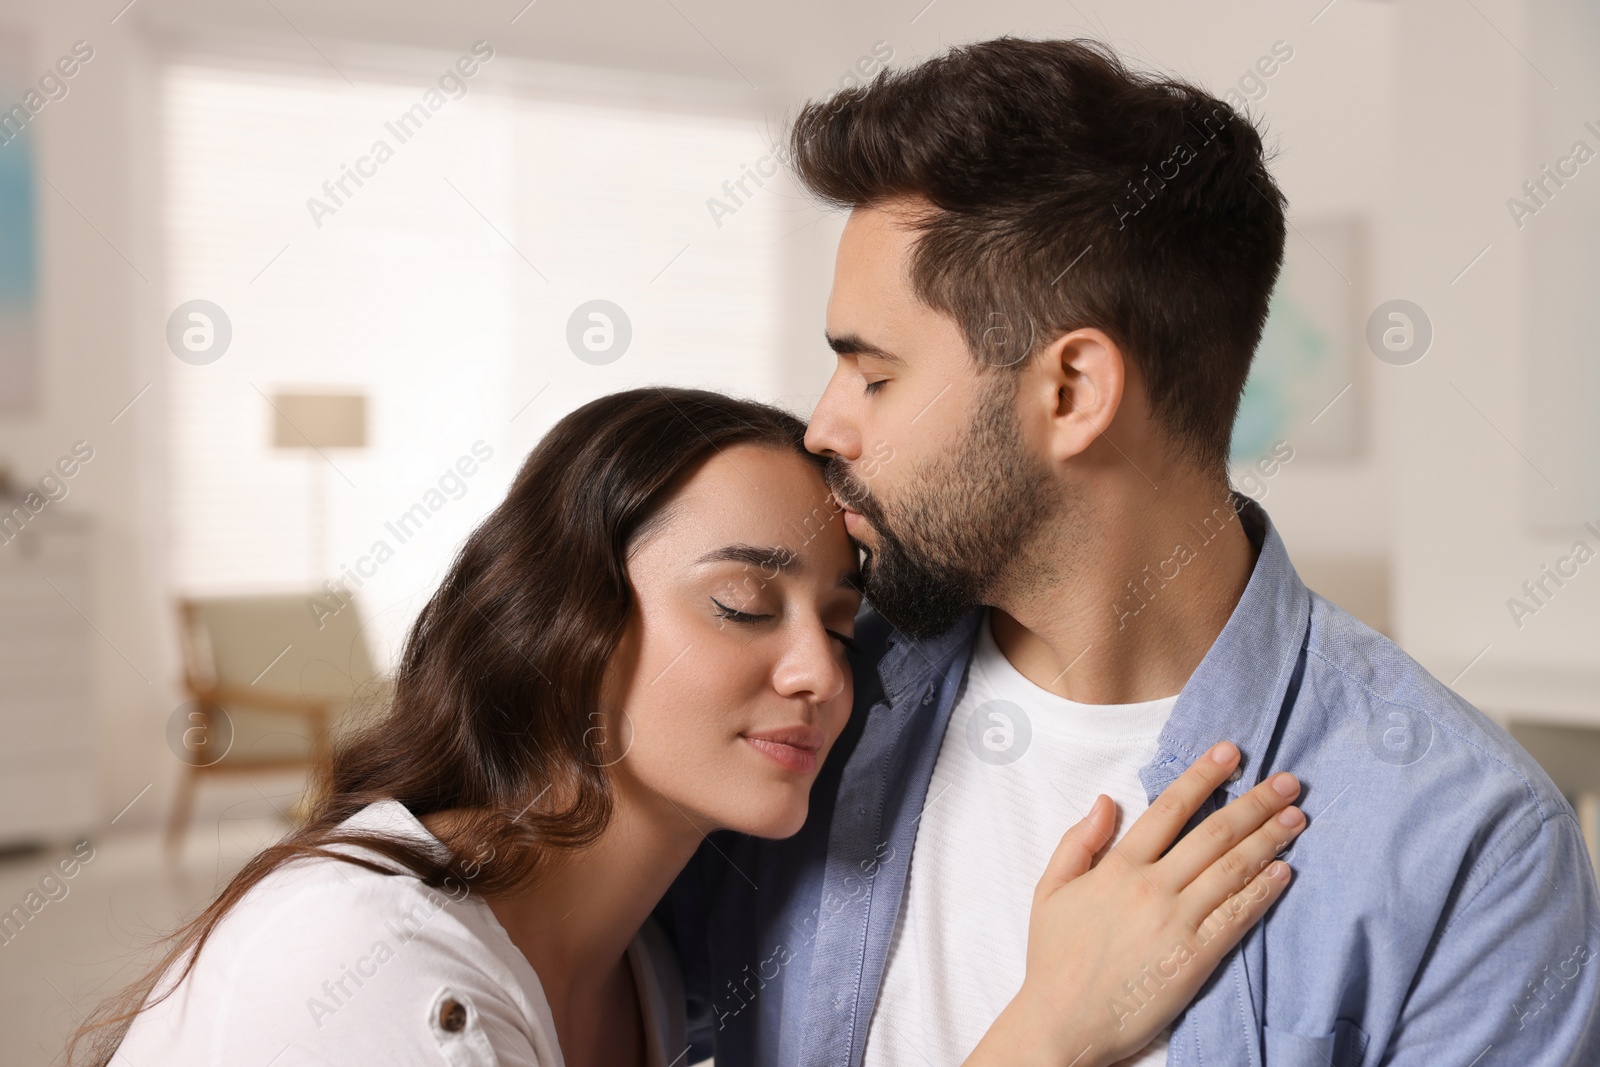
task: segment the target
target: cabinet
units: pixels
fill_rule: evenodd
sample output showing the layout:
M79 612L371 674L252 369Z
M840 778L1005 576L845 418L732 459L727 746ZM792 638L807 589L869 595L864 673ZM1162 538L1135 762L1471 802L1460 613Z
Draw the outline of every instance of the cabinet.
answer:
M84 833L92 824L95 808L95 725L91 707L91 628L86 617L92 610L91 523L83 515L54 511L51 503L19 530L8 528L0 538L0 846L65 839ZM10 514L15 501L0 501L0 512Z

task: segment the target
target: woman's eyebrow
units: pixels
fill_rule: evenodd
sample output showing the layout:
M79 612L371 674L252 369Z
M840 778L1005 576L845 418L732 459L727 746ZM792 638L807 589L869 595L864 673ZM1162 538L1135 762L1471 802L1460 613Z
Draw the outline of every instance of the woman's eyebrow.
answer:
M781 546L765 547L739 543L723 546L706 553L697 560L697 564L728 562L741 563L775 572L802 572L805 568L803 558L787 547Z

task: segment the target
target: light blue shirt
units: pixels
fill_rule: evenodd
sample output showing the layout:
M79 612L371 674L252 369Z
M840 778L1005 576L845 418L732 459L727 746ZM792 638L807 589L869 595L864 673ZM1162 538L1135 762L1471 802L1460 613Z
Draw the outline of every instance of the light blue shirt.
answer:
M1295 879L1269 916L1228 956L1173 1028L1169 1067L1346 1067L1365 1065L1511 1067L1600 1066L1600 897L1574 812L1535 762L1499 728L1386 639L1303 586L1264 511L1237 497L1259 558L1232 617L1182 692L1142 778L1151 800L1215 742L1230 739L1243 752L1242 775L1208 802L1195 821L1278 770L1299 776L1309 826L1287 854ZM929 641L908 641L868 610L858 623L855 713L818 777L807 822L795 838L771 842L723 831L708 838L657 912L676 943L687 981L693 1061L714 1052L718 1067L859 1067L897 916L903 904L916 824L982 612L974 612L947 634Z

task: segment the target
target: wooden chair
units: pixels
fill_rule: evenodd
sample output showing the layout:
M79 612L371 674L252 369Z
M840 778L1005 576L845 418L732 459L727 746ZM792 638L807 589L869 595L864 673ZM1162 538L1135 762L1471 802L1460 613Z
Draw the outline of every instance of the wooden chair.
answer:
M190 699L185 724L175 725L168 739L184 764L167 831L168 849L179 848L190 819L195 794L202 776L325 770L329 757L329 736L336 719L360 697L379 693L356 605L348 602L342 610L316 618L310 608L311 595L185 598L178 601L185 688Z

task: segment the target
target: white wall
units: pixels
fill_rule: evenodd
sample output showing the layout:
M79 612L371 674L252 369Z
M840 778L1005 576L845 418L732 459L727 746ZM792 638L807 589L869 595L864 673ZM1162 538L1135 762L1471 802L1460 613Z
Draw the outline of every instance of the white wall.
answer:
M1576 69L1563 69L1531 42L1529 2L1480 3L1482 13L1442 0L1416 0L1399 6L1399 194L1386 207L1385 291L1407 295L1428 310L1436 329L1435 351L1394 377L1393 411L1399 616L1405 645L1447 681L1482 651L1482 659L1457 682L1458 690L1496 712L1561 713L1600 722L1600 577L1589 567L1518 630L1505 601L1570 547L1579 529L1557 535L1530 527L1536 503L1550 495L1582 493L1579 484L1553 490L1533 468L1556 468L1536 446L1529 389L1534 353L1530 342L1529 289L1534 267L1528 234L1514 228L1504 202L1552 156L1552 147L1530 136L1537 117L1562 99L1546 78L1569 85L1566 104L1600 118L1599 100L1574 99ZM1464 275L1459 274L1486 245L1490 250ZM1586 415L1593 422L1597 397L1589 396Z
M158 713L177 704L163 602L161 392L153 387L118 419L117 414L163 371L143 341L159 311L150 301L161 285L160 256L149 206L155 202L145 45L137 25L82 8L9 3L0 9L0 25L30 37L36 78L81 39L94 47L94 57L69 81L70 94L49 104L29 124L36 146L40 297L38 312L42 367L39 410L32 417L0 416L0 451L19 483L34 481L78 440L90 442L95 456L70 482L67 498L50 506L89 514L95 523L94 599L77 606L96 628L90 672L100 732L96 747L102 782L96 803L109 817L167 771ZM159 783L129 815L129 821L156 815Z

